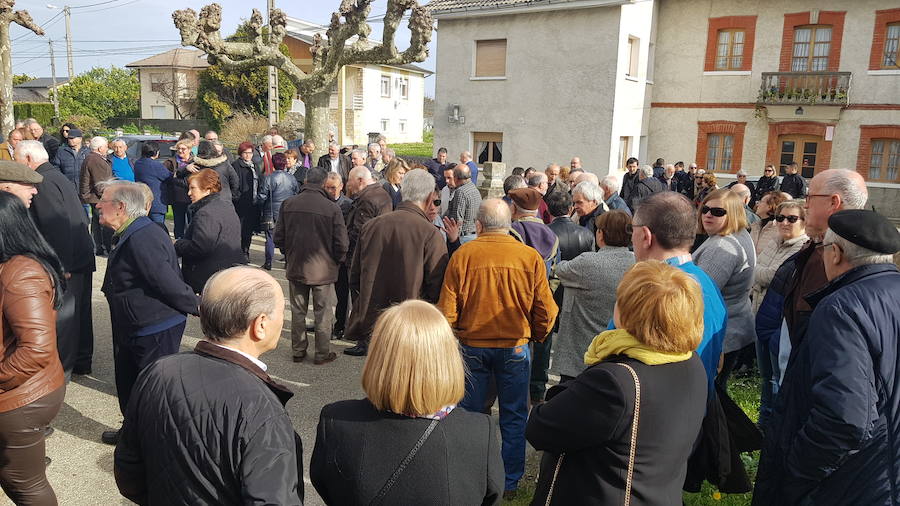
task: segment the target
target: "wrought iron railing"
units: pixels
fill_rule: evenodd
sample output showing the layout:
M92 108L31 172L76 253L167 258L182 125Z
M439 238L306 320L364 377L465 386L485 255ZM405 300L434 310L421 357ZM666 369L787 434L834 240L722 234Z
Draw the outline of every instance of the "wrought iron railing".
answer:
M816 104L845 106L849 104L849 96L851 80L851 72L764 72L757 102L766 105L811 105Z

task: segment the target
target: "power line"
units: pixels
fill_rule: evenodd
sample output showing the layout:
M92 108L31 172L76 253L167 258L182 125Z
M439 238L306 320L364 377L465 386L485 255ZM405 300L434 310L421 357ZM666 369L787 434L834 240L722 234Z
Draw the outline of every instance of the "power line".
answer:
M127 2L107 8L93 9L85 11L77 11L76 13L80 14L84 14L93 12L106 11L110 9L122 7L133 4L138 2L140 0L132 0ZM94 5L100 5L99 3ZM109 3L108 1L104 3ZM116 0L114 1L120 1Z
M39 26L42 28L47 28L51 22L55 19L60 17L64 12L60 11L42 24ZM31 36L38 36L34 32L29 31L24 34L15 38L11 39L11 42L15 41Z
M121 0L107 0L105 1L92 4L77 6L69 6L70 9L78 9L91 7L108 4L120 1Z

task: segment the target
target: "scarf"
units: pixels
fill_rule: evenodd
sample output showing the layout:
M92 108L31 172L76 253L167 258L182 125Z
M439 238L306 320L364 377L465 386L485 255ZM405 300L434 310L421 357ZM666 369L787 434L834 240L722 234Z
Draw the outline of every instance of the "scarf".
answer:
M679 353L667 353L651 349L623 329L605 331L595 337L584 355L584 361L586 365L593 365L611 356L618 355L624 355L648 365L659 365L684 361L689 359L693 352Z

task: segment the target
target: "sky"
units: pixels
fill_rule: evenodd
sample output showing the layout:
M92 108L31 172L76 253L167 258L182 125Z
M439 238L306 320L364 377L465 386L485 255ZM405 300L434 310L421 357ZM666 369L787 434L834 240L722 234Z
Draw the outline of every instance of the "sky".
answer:
M189 6L198 12L202 6L213 2L191 3L181 0L78 0L70 3L74 69L76 75L95 67L123 66L129 63L181 46L179 33L172 21L171 12ZM44 27L46 34L41 37L13 23L10 32L13 57L13 73L24 73L36 77L51 77L48 39L52 40L55 56L57 78L68 76L65 37L65 23L61 7L68 4L50 0L16 0L15 9L28 11L36 23ZM338 7L340 0L295 0L282 3L276 0L276 6L285 11L288 16L323 24L329 23L332 12ZM241 21L250 17L253 8L259 9L265 17L266 4L264 0L239 1L235 0L219 0L223 13L221 34L230 35ZM370 11L371 39L380 40L382 27L380 20L386 9L387 0L375 0ZM409 33L404 20L394 42L401 51L408 46ZM418 66L434 71L435 31L430 46L429 58ZM426 95L434 97L434 76L426 78Z

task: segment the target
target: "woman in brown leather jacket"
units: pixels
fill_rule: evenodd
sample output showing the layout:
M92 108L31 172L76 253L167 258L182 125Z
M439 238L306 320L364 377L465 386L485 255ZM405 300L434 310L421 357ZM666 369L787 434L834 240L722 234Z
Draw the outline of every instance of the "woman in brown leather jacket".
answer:
M54 251L43 238L28 215L25 207L18 197L6 192L0 192L0 330L0 485L8 497L18 505L57 505L57 499L45 475L45 431L59 410L65 394L64 375L57 351L56 332L56 309L61 301L64 283L61 264Z

